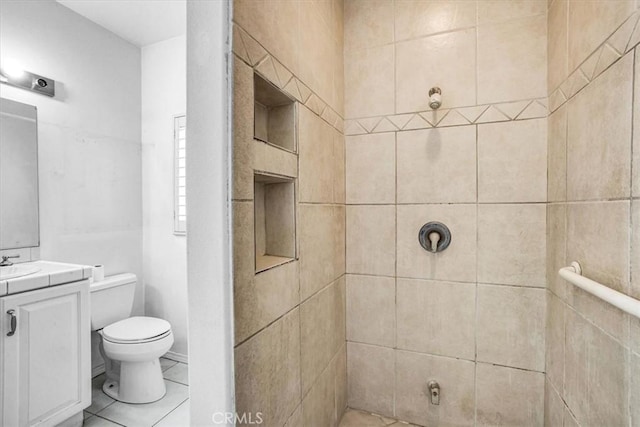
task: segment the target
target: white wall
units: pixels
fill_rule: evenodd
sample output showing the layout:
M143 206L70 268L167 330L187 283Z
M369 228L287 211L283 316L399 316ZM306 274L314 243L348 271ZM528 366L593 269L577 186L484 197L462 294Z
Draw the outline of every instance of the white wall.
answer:
M186 260L186 236L174 236L174 201L173 172L174 163L173 116L186 114L186 37L182 36L142 47L142 170L143 218L143 258L145 285L145 315L163 318L171 323L175 341L171 351L187 355L187 283Z
M107 275L131 271L140 277L134 308L137 313L142 313L142 201L140 136L141 130L140 49L53 1L3 1L0 16L0 63L12 58L22 63L25 69L56 80L56 97L52 98L0 84L0 96L38 107L40 229L41 259L87 264L104 264ZM94 363L100 363L98 356Z
M213 413L234 411L233 343L233 313L230 230L230 135L230 75L228 58L230 53L230 1L189 1L187 5L187 100L188 129L187 184L187 203L189 207L188 234L189 337L190 425L211 425Z

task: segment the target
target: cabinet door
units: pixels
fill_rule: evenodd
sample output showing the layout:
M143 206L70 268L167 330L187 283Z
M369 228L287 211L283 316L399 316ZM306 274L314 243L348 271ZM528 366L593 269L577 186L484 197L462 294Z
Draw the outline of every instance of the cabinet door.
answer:
M9 296L2 298L2 349L2 422L3 427L44 426L55 425L87 407L91 402L90 343L90 321L88 280ZM18 320L15 335L7 336L11 326L11 309Z

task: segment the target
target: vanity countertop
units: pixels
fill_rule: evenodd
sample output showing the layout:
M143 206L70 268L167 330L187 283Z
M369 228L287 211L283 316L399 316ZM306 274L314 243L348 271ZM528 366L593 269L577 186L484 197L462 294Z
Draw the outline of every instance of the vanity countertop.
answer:
M13 267L37 269L34 273L6 279L0 279L0 297L7 295L29 291L46 287L59 285L72 282L88 279L92 277L92 267L90 266L47 261L32 261L34 262L16 263ZM0 269L11 268L11 267L0 267Z

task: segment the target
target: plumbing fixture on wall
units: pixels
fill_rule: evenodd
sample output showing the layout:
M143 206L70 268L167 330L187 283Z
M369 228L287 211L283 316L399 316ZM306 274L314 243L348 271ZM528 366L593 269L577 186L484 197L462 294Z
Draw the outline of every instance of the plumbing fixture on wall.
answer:
M435 109L433 110L437 109L441 106L442 102L442 96L441 89L438 87L432 87L429 91L429 98L430 96L429 104L430 108Z
M447 226L439 222L433 222L427 223L421 227L418 237L420 245L426 250L433 253L442 252L448 247L451 242L451 233Z
M439 385L436 381L432 380L428 382L428 386L429 392L431 403L431 404L435 405L439 405L440 397L440 389Z
M24 70L18 65L11 62L5 62L0 68L0 83L2 83L25 89L51 97L55 97L55 80L38 75Z

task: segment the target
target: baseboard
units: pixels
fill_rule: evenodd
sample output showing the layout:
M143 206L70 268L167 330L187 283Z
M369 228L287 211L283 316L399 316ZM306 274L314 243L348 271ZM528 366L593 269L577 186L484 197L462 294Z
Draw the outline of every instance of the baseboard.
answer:
M188 356L184 354L168 351L163 357L171 360L183 363L188 364Z
M103 363L96 366L92 367L92 378L94 378L99 375L100 375L105 372L105 368L104 363Z

